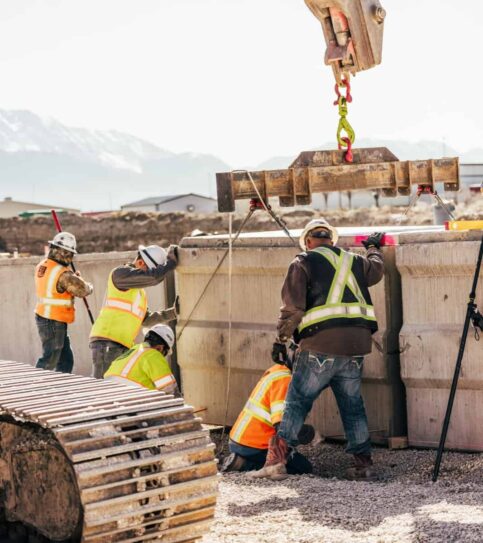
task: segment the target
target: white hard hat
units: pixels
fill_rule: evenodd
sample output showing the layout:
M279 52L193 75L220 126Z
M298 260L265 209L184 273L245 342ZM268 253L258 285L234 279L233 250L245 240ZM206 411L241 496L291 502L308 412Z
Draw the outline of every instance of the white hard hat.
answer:
M167 259L167 251L163 248L157 245L151 245L146 247L142 245L139 245L138 248L139 253L142 259L149 269L153 269L157 267L166 263Z
M64 231L56 234L53 239L48 242L51 246L54 246L66 250L75 254L77 254L76 247L76 239L74 235L68 232Z
M306 245L305 241L308 234L313 230L320 228L326 229L331 235L331 240L334 245L338 242L338 233L336 228L332 226L323 218L311 220L305 227L300 236L299 241L299 245L304 252L306 249Z
M159 336L159 337L165 341L171 351L174 344L175 340L175 335L172 329L168 325L162 324L156 324L148 330L147 334L151 332Z

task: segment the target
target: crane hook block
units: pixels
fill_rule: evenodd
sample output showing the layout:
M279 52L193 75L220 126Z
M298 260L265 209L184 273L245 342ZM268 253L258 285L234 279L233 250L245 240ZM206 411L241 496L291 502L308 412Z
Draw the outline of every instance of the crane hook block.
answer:
M308 7L321 23L327 47L324 62L332 67L337 82L341 84L344 74L354 74L360 71L369 69L381 63L382 54L383 30L386 13L380 4L378 0L305 0Z

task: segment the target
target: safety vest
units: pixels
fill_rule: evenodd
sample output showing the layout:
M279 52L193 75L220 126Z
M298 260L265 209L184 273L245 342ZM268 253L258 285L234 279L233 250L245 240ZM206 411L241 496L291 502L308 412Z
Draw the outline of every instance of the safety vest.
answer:
M144 289L130 289L123 291L116 288L112 280L112 270L108 280L107 291L104 304L91 330L90 337L95 337L104 338L120 344L128 348L132 347L146 314L147 308L147 297Z
M150 347L148 343L143 343L133 346L131 349L114 360L104 376L105 378L150 389L162 390L168 386L176 384L175 379L171 372L170 366L165 358L160 352L155 349Z
M336 247L319 247L298 256L306 261L310 273L307 292L306 311L297 329L299 339L310 336L322 329L341 326L360 326L368 328L374 333L377 329L377 323L374 310L364 274L362 257Z
M44 259L36 266L35 273L35 280L37 299L35 313L45 318L66 323L73 323L75 318L74 297L66 291L62 293L57 292L57 284L60 277L63 273L67 271L67 267L58 263L51 259Z
M242 411L238 417L230 433L230 439L241 445L259 449L267 449L270 438L276 433L274 425L281 422L283 413L285 399L291 379L291 372L286 366L277 364L269 368L264 374L252 392Z

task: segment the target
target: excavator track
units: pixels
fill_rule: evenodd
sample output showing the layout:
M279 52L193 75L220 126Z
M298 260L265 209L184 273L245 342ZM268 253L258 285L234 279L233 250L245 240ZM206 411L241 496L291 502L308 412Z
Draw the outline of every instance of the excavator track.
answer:
M208 531L213 517L216 502L218 478L213 446L208 431L202 429L201 421L183 400L157 391L145 390L97 379L36 369L26 364L0 360L0 513L10 522L20 522L52 541L113 542L142 542L156 540L166 543L195 541Z

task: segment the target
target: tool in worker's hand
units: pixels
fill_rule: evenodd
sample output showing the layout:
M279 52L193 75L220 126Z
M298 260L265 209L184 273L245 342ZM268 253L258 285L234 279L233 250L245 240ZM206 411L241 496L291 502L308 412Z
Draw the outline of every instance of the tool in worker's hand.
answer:
M455 396L462 364L470 322L475 326L475 338L479 339L478 327L483 332L483 317L478 310L475 302L476 296L476 292L483 256L483 235L482 235L472 287L469 297L465 319L454 373L447 406L433 472L432 478L433 482L437 481L451 416Z
M279 364L285 365L288 359L288 354L286 344L276 341L273 343L271 356L274 363Z
M378 249L385 245L385 238L386 234L383 232L375 232L368 236L366 240L361 240L361 244L367 249L374 247Z
M59 233L63 231L62 228L60 221L56 212L53 208L51 212L55 225L56 229ZM94 324L94 318L91 311L88 303L86 298L82 298L83 301L87 311L91 324ZM77 274L78 273L73 262L70 264L72 271Z

